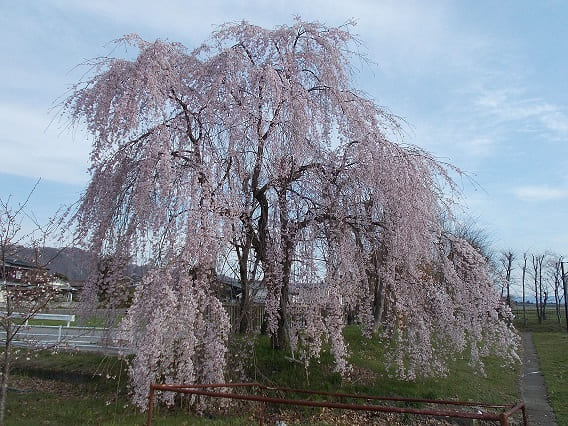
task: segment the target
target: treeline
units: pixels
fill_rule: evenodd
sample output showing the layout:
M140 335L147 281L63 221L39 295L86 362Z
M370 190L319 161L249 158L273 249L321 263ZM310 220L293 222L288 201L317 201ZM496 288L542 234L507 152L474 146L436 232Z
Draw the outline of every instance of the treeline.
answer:
M564 267L566 266L561 256L555 253L547 252L536 254L525 252L519 255L511 250L506 250L499 253L496 269L497 282L500 288L502 299L511 305L513 294L524 304L529 303L535 303L537 317L539 324L547 319L547 306L553 305L556 319L561 323L563 307L565 303L566 293L565 282L566 276Z

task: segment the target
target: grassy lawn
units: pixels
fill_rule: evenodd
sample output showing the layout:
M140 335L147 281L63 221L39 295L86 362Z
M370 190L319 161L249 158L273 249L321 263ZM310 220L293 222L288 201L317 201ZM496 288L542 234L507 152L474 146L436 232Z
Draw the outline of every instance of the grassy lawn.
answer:
M108 325L105 318L95 317L90 317L92 318L82 319L70 322L70 327L107 327ZM29 325L50 326L61 326L65 327L68 323L66 321L58 320L36 319L30 319L28 322ZM119 320L118 318L115 322L118 324Z
M438 379L423 379L412 382L403 382L390 377L383 364L384 346L381 342L364 340L356 327L349 327L344 331L352 352L353 374L347 380L334 373L330 353L324 353L320 362L314 362L307 370L301 365L286 358L286 354L272 351L267 336L259 336L254 347L255 366L246 372L249 381L257 381L265 384L339 392L437 399L455 399L496 403L513 403L519 399L518 379L520 366L503 367L497 359L486 359L486 378L469 369L465 361L455 361L450 377ZM140 425L145 424L146 416L129 405L127 393L125 363L116 358L84 353L55 353L45 352L33 354L21 352L16 363L8 398L7 425ZM192 418L180 410L156 409L154 420L155 425L227 425L247 425L257 423L256 412L258 403L247 403L229 413ZM338 411L294 408L278 411L288 424L336 424L341 414L341 424L366 424L358 419ZM267 414L276 413L276 408L266 406ZM420 421L415 417L406 417L406 421Z
M126 386L126 363L114 357L106 357L96 354L63 352L55 354L47 351L32 353L21 350L18 356L10 382L7 406L6 425L146 425L146 414L140 412L129 404ZM234 416L230 419L201 418L189 417L183 411L173 411L158 408L154 417L156 425L180 425L251 424L248 417Z
M564 313L564 306L561 306L559 310L560 314L560 322L558 319L555 305L547 305L546 318L540 324L538 321L536 307L534 304L526 304L524 311L521 304L515 306L513 306L512 310L515 316L514 325L519 330L525 330L533 332L557 332L566 331L566 323Z
M541 370L544 376L549 398L557 419L558 425L568 426L568 334L565 332L533 332L533 339L539 359Z
M554 306L547 310L547 319L539 323L534 305L528 305L525 310L526 318L526 324L521 306L515 312L517 316L515 323L518 329L531 332L538 356L541 369L547 388L549 399L556 416L559 426L568 426L568 337L563 306L559 323Z

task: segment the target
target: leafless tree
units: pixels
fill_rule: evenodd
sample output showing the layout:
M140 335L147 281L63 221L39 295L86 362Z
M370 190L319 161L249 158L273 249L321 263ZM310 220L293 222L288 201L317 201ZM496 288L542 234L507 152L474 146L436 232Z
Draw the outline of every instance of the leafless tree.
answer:
M561 268L561 257L553 257L548 264L548 273L550 281L553 286L555 306L555 311L558 323L561 324L561 305L563 297L563 286Z
M532 260L534 292L537 315L539 324L546 319L546 307L548 296L546 284L543 280L542 274L544 262L547 255L543 254L541 255L532 255Z
M523 263L521 268L522 272L522 294L523 314L523 318L524 323L525 327L527 323L526 310L526 299L525 282L527 266L527 252L523 253Z
M514 253L510 250L503 251L500 256L500 262L502 266L504 274L504 290L506 290L506 297L507 305L511 305L510 293L511 279L511 275L513 268L513 262L515 259ZM503 296L503 290L502 293Z
M492 249L492 242L490 237L486 230L479 226L475 219L470 218L466 221L459 224L453 229L452 234L467 241L477 252L485 258L488 263L492 263L494 260L494 253Z
M40 225L27 210L30 198L38 183L34 187L25 200L14 207L14 202L11 196L6 199L0 199L0 291L3 306L0 310L0 329L5 336L2 343L3 347L0 384L0 425L4 424L5 405L11 364L14 356L13 341L24 324L36 314L45 308L57 293L49 283L46 265L40 262L41 247L45 246L47 238L55 233L60 223L56 218L52 219L44 226ZM15 280L8 266L8 261L19 258L23 247L32 248L35 254L34 259L27 259L29 264L33 267L27 276ZM23 224L27 219L31 219L31 228Z

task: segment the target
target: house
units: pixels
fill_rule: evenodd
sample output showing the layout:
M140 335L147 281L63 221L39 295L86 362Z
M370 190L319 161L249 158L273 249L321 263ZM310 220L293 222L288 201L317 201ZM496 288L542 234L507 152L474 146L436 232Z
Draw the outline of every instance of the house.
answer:
M80 290L70 285L68 277L58 273L56 273L51 276L49 283L55 289L59 296L58 298L63 301L68 302L73 302L73 294L77 293Z
M6 259L4 264L5 272L5 281L9 284L22 287L26 287L33 283L47 282L48 278L48 269L43 267L37 266L25 261L14 259Z
M217 276L217 281L219 285L218 294L221 299L227 302L235 302L241 300L242 290L242 285L240 279L221 274ZM264 303L266 298L266 289L262 281L257 280L249 282L249 294L250 300L254 303Z
M0 303L5 303L6 299L6 291L9 290L16 292L20 291L23 292L35 289L39 285L46 284L55 290L56 294L65 301L72 301L73 294L78 290L71 286L68 280L60 274L51 274L47 268L33 264L29 262L17 259L5 259L4 265L0 265L3 269L2 274L4 276L0 283Z

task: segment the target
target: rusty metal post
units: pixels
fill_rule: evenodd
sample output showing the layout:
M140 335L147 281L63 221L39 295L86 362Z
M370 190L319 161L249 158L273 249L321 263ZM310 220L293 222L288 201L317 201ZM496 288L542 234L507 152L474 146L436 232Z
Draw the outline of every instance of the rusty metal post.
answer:
M263 426L264 414L264 402L262 401L260 401L260 406L259 421L259 425L262 426Z
M150 383L150 390L148 399L149 399L148 411L148 415L147 426L151 426L152 422L153 411L154 401L154 385Z

